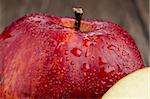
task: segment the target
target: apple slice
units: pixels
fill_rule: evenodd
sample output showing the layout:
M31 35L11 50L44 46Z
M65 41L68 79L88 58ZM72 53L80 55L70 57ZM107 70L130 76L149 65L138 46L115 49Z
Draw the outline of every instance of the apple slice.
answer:
M150 67L146 67L146 68L138 70L132 73L118 81L117 83L106 92L102 98L103 99L149 99L150 97Z

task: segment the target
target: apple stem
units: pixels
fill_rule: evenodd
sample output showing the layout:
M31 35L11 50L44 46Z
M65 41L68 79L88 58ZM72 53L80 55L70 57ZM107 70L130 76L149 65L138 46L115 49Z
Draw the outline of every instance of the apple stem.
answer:
M80 29L81 18L82 18L83 13L83 9L81 8L73 8L73 9L75 16L75 21L74 28L78 30Z

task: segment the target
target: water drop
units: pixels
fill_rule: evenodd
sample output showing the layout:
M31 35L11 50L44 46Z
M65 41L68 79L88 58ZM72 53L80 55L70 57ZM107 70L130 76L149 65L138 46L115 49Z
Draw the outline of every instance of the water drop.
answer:
M83 40L83 46L89 47L91 43L90 42L88 39L84 39L86 40Z
M86 76L87 75L86 72L83 72L83 75Z
M107 63L103 62L101 57L99 57L99 65L103 65Z
M123 49L122 54L123 56L127 56L128 55L126 51L124 50Z
M88 74L91 76L94 74L92 73Z
M69 51L67 50L65 50L64 54L67 55L69 54Z
M73 84L76 82L72 81L70 82Z
M47 85L46 83L44 86L45 88L49 86Z
M100 86L100 84L98 83L95 85Z
M69 61L69 57L66 57L66 61Z
M103 85L107 83L105 81L101 81L101 82Z
M105 67L104 71L107 73L109 73L115 70L115 68L111 66L106 66L108 67Z
M91 56L92 59L95 59L95 56Z
M54 54L55 58L57 55L58 54Z
M82 53L82 51L78 48L73 48L71 51L72 54L78 57L80 57Z
M93 92L97 95L99 93L97 92Z
M113 82L113 80L111 79L108 80L111 82Z
M93 86L94 86L94 83L90 84Z
M74 65L74 62L72 60L70 64L73 65Z
M119 77L115 75L114 78L118 78Z
M61 68L64 70L66 70L66 67Z
M116 47L114 45L110 45L106 47L110 50L114 50Z
M35 21L35 23L38 23L36 24L41 23L40 19L39 21Z
M84 63L82 67L83 72L84 71L88 71L86 70L90 69L90 65L86 63Z
M53 69L53 73L56 73L58 71L54 70Z
M113 85L106 85L107 88L109 88Z
M60 62L64 61L63 60L62 56L60 59Z
M88 49L85 53L85 57L88 57L90 55L88 51Z

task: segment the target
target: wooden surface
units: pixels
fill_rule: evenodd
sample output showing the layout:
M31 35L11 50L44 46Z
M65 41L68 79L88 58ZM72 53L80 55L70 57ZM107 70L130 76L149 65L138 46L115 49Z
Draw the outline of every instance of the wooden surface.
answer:
M122 26L129 32L136 42L140 51L145 62L145 65L149 65L148 58L149 34L149 24L148 20L149 16L149 1L147 0L0 0L0 31L3 31L4 27L8 25L13 21L17 19L27 13L35 12L48 13L49 15L66 16L73 16L72 7L76 6L83 7L84 11L84 18L88 18L101 19L108 20L116 23Z

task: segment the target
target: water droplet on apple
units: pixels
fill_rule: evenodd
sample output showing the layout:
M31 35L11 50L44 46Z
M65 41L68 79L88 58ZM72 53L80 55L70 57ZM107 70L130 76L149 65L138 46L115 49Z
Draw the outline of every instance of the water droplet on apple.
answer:
M95 59L95 56L91 56L92 59Z
M64 61L63 60L62 56L60 59L60 62Z
M90 65L86 63L85 62L82 66L82 70L84 71L88 71L86 70L90 69Z
M72 54L78 57L80 57L82 53L81 49L77 48L73 48L71 51Z
M72 81L70 82L73 84L76 82Z
M46 88L49 86L46 84L43 86Z
M66 67L61 68L64 70L66 70Z
M94 83L91 83L92 86L94 86Z
M83 75L86 76L88 74L85 72L83 72Z
M69 57L66 57L66 61L69 61Z
M58 54L54 54L55 58L57 55Z
M67 55L69 54L69 51L67 50L65 50L64 54Z
M95 85L100 86L100 84L98 83Z
M40 21L42 20L39 20L34 22L37 23L37 24L42 22Z
M103 65L107 63L105 62L103 62L101 57L99 57L99 65Z
M92 74L94 73L89 73L90 76L94 75Z
M84 39L86 40L83 40L83 46L88 47L89 47L91 43L88 39Z
M89 79L90 79L90 76L86 77ZM90 83L90 80L89 81Z
M103 85L107 83L105 81L101 81L101 82Z
M112 85L106 85L106 87L110 88Z
M106 47L110 50L114 50L115 48L115 46L114 45L110 45Z
M91 54L87 51L89 50L86 50L85 55L85 57L87 57Z
M108 80L111 82L113 82L113 80L111 79Z
M93 92L97 95L99 93L97 92Z
M123 56L127 56L129 54L124 50L123 49L122 54Z
M107 73L109 73L115 70L115 68L111 66L106 66L108 67L105 67L104 71Z
M72 60L70 64L73 65L74 65L74 62Z

